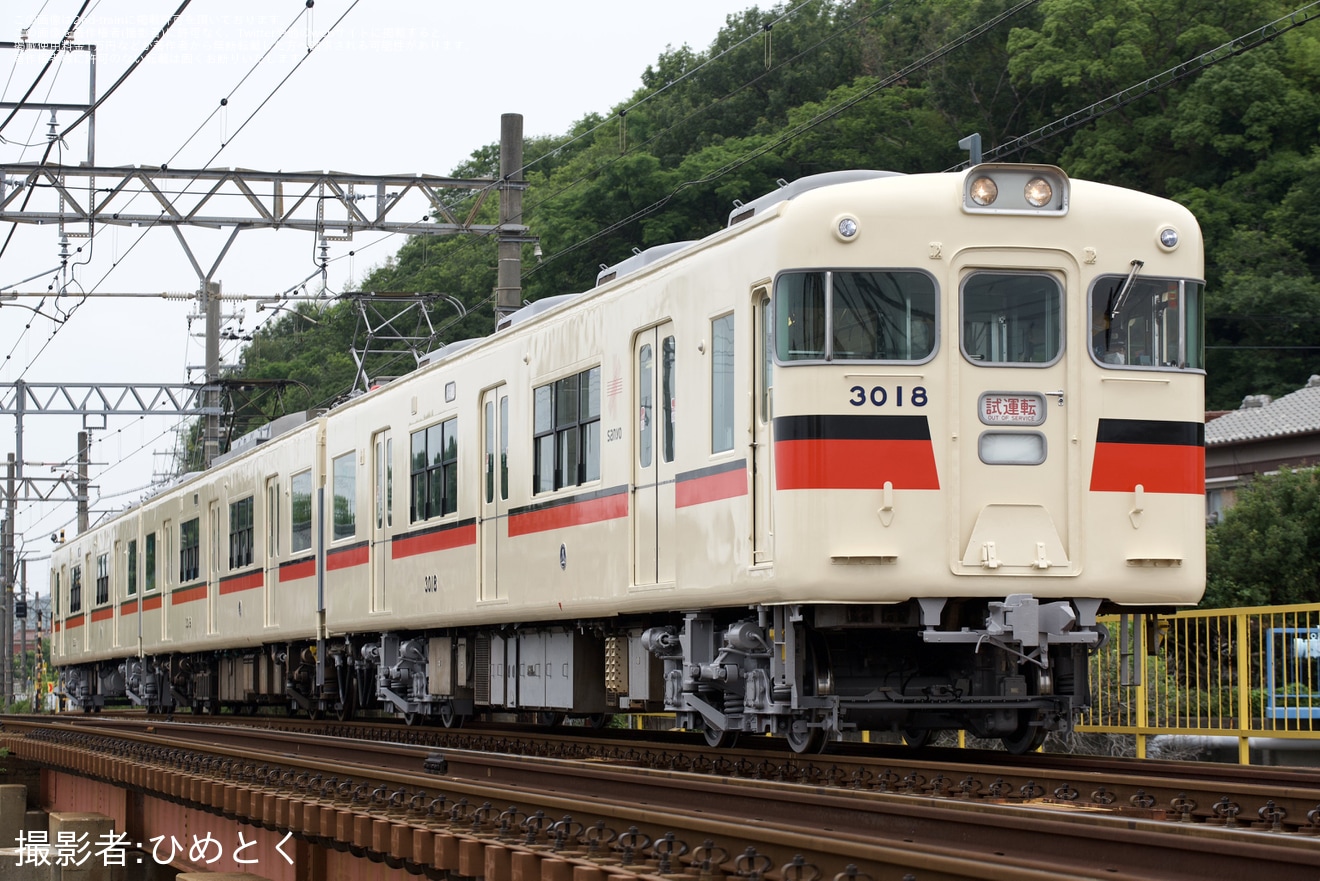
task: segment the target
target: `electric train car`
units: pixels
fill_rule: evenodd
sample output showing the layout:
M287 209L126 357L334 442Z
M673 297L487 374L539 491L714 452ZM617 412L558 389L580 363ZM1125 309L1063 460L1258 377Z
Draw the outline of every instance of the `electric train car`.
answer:
M90 712L110 702L209 711L275 706L316 715L384 710L415 724L518 711L542 720L664 710L717 746L742 732L782 734L795 751L813 750L849 729L897 729L916 744L938 729L961 728L1027 751L1089 704L1088 654L1105 638L1097 614L1193 605L1203 593L1203 245L1195 219L1181 205L1146 194L1069 178L1055 166L983 164L959 173L836 172L803 179L734 209L725 228L703 239L650 249L601 272L593 290L541 300L505 319L490 337L450 344L411 374L269 436L58 547L52 561L56 656L70 705Z

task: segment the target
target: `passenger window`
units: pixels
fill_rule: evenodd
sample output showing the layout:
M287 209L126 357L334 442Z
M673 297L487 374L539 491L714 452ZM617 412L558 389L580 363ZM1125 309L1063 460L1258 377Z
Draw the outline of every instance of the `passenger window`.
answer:
M96 605L100 606L109 602L109 553L104 553L97 556L96 595Z
M230 504L229 545L229 569L234 570L252 565L254 557L254 518L255 498L250 496L242 500Z
M411 437L412 449L412 481L411 520L415 522L457 512L458 473L457 418L452 418L413 433Z
M333 487L333 540L353 537L356 532L355 512L356 508L356 452L350 452L334 459L332 465Z
M137 570L138 566L137 551L137 540L130 540L127 545L126 588L126 594L131 597L137 595Z
M534 493L586 483L600 478L600 367L595 367L534 389L534 468L533 481Z
M653 362L652 346L643 344L639 352L638 378L639 390L639 440L638 444L639 464L644 469L652 464L653 447L654 403L652 399L653 382L652 378Z
M200 518L193 518L180 524L179 557L179 584L198 579L200 575Z
M508 482L509 417L509 401L507 396L501 396L499 417L500 427L499 453L500 457L500 496L503 501L509 499Z
M936 295L934 281L924 273L912 271L838 271L784 272L775 283L776 353L780 362L811 360L884 361L914 362L928 359L935 349Z
M157 583L156 534L152 532L146 535L144 541L144 592L156 591Z
M711 453L725 452L734 449L734 423L735 405L734 394L735 360L734 316L731 314L712 320L711 394Z
M312 476L310 471L305 471L291 477L291 553L310 549L312 545Z

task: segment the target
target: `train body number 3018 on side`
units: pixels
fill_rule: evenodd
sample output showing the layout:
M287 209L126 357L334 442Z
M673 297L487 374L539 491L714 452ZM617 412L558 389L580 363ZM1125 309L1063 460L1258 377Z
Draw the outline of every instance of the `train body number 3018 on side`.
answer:
M911 406L916 407L925 407L928 401L927 390L922 386L916 386L906 389L902 385L890 387L878 385L869 388L859 385L850 388L849 403L857 407L868 406L883 407L891 404L897 407Z

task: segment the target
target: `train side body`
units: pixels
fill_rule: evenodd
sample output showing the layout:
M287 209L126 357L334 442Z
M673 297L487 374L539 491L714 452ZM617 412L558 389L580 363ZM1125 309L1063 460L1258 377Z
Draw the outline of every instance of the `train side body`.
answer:
M1203 253L1195 218L1174 202L1080 180L1047 166L982 166L961 174L852 174L805 182L756 202L724 231L621 263L596 289L535 307L487 339L457 344L430 364L184 482L56 549L52 587L60 597L56 654L71 698L86 709L123 696L148 706L214 709L268 703L316 713L378 707L416 721L513 710L593 716L622 709L666 709L716 742L736 730L784 734L800 750L854 725L896 726L912 734L964 726L1026 749L1088 702L1084 669L1101 607L1152 608L1196 603L1204 586L1201 289ZM108 595L70 609L72 570L94 568L104 554L111 560ZM146 542L160 569L156 587L143 589ZM998 183L1004 199L977 202Z

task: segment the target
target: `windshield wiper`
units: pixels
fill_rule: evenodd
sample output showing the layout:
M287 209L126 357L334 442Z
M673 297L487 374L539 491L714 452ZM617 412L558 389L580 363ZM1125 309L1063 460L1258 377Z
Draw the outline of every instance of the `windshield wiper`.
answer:
M1113 317L1120 312L1123 305L1132 288L1137 275L1144 265L1143 261L1135 259L1131 261L1131 269L1123 284L1111 301L1112 305L1107 314L1107 319L1112 322Z

